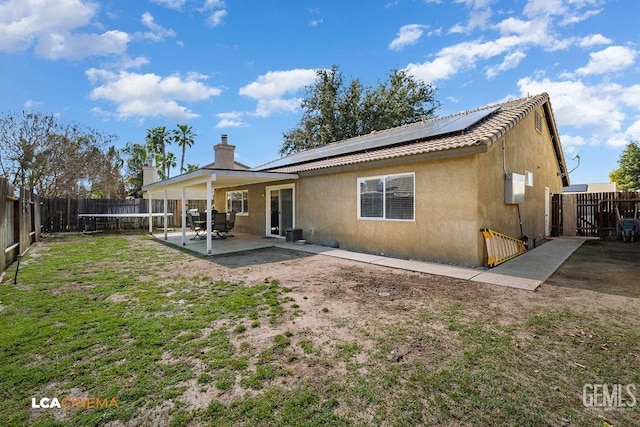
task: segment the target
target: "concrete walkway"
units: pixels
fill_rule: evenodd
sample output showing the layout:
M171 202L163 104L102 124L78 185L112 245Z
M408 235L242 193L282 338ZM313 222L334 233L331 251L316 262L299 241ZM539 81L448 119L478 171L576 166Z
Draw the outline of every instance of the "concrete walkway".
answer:
M525 290L533 291L548 279L572 253L588 239L577 237L557 237L534 249L513 259L488 270L460 267L443 264L420 261L406 260L352 252L340 249L332 249L313 245L277 244L275 246L298 250L357 261L375 265L462 279Z
M430 262L406 260L343 250L308 244L287 243L282 240L244 235L240 235L236 237L215 242L212 256L269 247L276 247L345 259L386 267L450 277L525 290L533 291L550 277L570 255L574 253L587 239L579 237L557 237L526 253L491 269L468 268ZM204 254L204 241L188 241L184 247L181 243L181 235L170 233L167 242ZM163 235L155 235L158 239L163 239Z

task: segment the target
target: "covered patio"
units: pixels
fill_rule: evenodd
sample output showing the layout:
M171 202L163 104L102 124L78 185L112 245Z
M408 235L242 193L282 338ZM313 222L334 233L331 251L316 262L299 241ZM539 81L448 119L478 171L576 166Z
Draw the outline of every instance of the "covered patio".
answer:
M194 171L164 180L147 184L142 187L146 199L163 199L166 213L168 200L181 200L182 213L179 224L182 232L174 233L169 233L167 217L165 218L164 229L161 238L179 243L183 246L189 246L195 248L204 247L202 254L209 255L238 251L225 249L238 245L247 244L250 239L254 239L253 248L274 246L265 237L257 236L242 236L234 232L235 236L224 240L218 240L213 244L212 214L211 209L207 209L206 216L206 238L199 240L191 240L189 225L187 223L187 199L195 199L206 200L206 206L213 207L213 193L215 189L229 188L253 184L296 179L299 178L297 174L278 173L241 170L218 169L214 167L204 167ZM154 232L150 226L149 233ZM154 212L149 212L150 217Z

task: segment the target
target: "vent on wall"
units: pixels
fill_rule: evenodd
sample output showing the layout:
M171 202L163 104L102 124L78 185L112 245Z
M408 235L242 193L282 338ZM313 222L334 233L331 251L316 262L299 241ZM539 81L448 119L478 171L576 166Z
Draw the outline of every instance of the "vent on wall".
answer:
M542 121L542 116L537 110L535 113L535 128L538 132L542 133L543 132Z

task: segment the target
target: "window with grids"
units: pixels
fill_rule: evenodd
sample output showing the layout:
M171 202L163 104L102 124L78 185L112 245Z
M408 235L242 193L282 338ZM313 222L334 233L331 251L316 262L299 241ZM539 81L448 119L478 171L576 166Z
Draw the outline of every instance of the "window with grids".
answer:
M412 174L403 174L374 177L358 178L358 218L363 219L406 220L414 220L415 200L415 187L414 183L416 175Z
M244 190L240 191L236 191L226 192L227 208L227 212L234 211L238 214L243 215L247 215L249 211L248 210L248 190Z

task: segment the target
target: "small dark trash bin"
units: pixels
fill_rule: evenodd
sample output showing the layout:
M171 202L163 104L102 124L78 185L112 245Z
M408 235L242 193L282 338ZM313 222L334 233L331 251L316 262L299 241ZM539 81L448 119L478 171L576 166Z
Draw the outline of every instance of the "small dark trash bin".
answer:
M302 232L302 230L297 228L293 228L291 229L286 229L286 235L285 233L286 241L287 242L292 242L290 243L296 242L303 239Z

